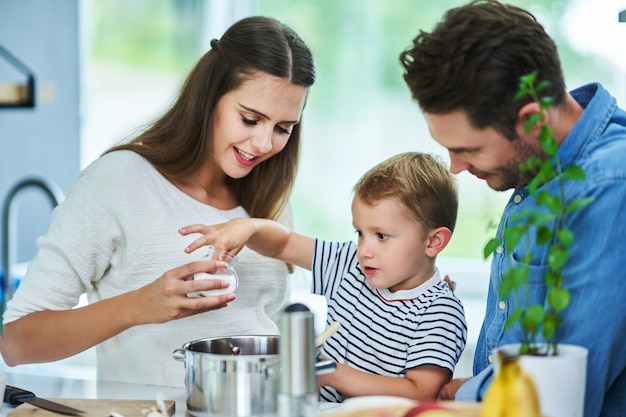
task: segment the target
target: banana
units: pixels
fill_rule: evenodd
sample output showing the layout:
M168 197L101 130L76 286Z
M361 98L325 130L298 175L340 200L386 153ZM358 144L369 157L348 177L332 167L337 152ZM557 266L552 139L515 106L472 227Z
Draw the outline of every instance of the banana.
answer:
M506 382L501 372L496 376L495 376L488 388L482 401L480 417L505 417L507 414L506 407L506 403L508 395Z
M500 364L500 370L488 388L482 403L480 417L541 417L538 397L534 382L530 376L520 367L517 357L507 355L499 350L498 357Z

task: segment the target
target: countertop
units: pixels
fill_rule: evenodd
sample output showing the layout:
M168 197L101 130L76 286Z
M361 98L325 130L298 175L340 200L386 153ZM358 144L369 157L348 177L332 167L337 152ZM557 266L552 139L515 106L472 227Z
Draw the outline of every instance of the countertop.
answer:
M177 388L113 382L98 381L91 379L68 378L15 373L3 371L7 376L7 384L31 391L39 397L46 398L71 398L94 399L119 399L156 400L157 394L161 394L164 400L173 400L176 404L174 417L186 417L186 396L184 388ZM5 403L0 411L0 417L6 417L14 408Z
M173 417L192 417L186 411L186 394L184 388L178 388L114 382L98 381L94 379L83 379L71 377L60 377L25 373L9 372L0 369L7 377L7 384L31 391L39 397L53 399L57 398L88 399L148 400L156 402L157 396L161 395L163 399L175 401L175 412ZM399 400L406 410L408 400L391 397L365 397L345 402L343 405L324 403L320 405L319 415L338 416L343 415L341 411L354 409L354 403L361 405L365 402L374 403L381 406L393 399L391 404L398 405ZM477 404L458 404L462 411L466 412L461 415L477 416L479 411ZM0 412L0 417L5 417L15 408L3 403Z
M176 402L174 417L192 417L186 411L186 394L184 388L177 388L115 382L99 381L95 379L84 379L69 377L59 377L26 373L8 372L0 368L0 371L7 375L7 384L31 391L39 397L51 399L58 398L107 399L156 400L157 394L161 394L164 400L172 400ZM0 417L5 417L15 408L5 403L0 411ZM337 408L337 404L320 405L320 415Z

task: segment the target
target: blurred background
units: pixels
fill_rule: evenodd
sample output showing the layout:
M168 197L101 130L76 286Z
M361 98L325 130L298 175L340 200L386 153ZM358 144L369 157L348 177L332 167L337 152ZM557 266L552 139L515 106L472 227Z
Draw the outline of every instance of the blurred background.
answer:
M430 30L446 9L466 3L456 0L135 0L0 0L0 45L27 69L0 55L0 100L3 85L19 83L30 74L36 79L35 104L31 107L0 107L0 193L5 207L12 187L23 177L44 177L65 192L79 171L111 146L132 137L169 107L191 67L233 21L257 13L278 18L295 29L314 51L318 79L312 89L303 116L304 137L300 167L292 200L296 231L330 240L349 240L355 237L351 223L350 206L352 185L371 166L396 153L416 150L436 153L448 160L446 152L431 138L419 110L404 83L398 57L420 30ZM619 23L618 13L626 8L626 0L510 0L534 13L558 45L569 89L596 80L610 90L623 108L626 104L626 56L622 51L626 36L626 23ZM466 307L470 336L468 347L456 375L470 376L473 348L484 312L489 263L482 259L482 252L509 194L495 192L465 172L457 176L460 194L460 210L455 234L439 260L440 269L458 283L457 293ZM19 282L19 276L36 251L35 239L47 230L51 203L36 190L25 190L8 226L3 221L3 253L12 266L12 280ZM71 363L92 372L89 352ZM14 229L8 238L6 228Z

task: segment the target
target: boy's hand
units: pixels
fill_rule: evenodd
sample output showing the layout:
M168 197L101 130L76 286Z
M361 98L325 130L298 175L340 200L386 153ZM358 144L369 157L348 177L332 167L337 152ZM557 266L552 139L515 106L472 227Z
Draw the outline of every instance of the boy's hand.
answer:
M211 245L227 252L233 256L237 255L253 235L255 230L251 219L239 218L224 223L212 225L193 224L179 229L179 233L184 236L194 233L199 233L203 235L194 241L185 248L185 253L190 253L203 246Z

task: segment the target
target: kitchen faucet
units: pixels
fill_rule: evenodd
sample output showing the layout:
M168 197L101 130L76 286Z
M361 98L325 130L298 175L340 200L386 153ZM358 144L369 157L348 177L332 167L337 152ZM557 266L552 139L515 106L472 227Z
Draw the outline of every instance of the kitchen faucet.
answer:
M29 188L36 188L40 190L48 197L53 209L65 198L64 193L57 184L49 180L37 177L27 177L15 184L9 191L3 202L2 211L2 238L1 242L2 250L2 265L4 273L2 280L0 289L2 292L2 309L1 313L3 314L6 308L6 304L13 294L11 286L11 276L10 268L15 259L15 251L13 247L17 225L17 212L15 205L21 192ZM0 332L2 328L2 324L0 322Z

